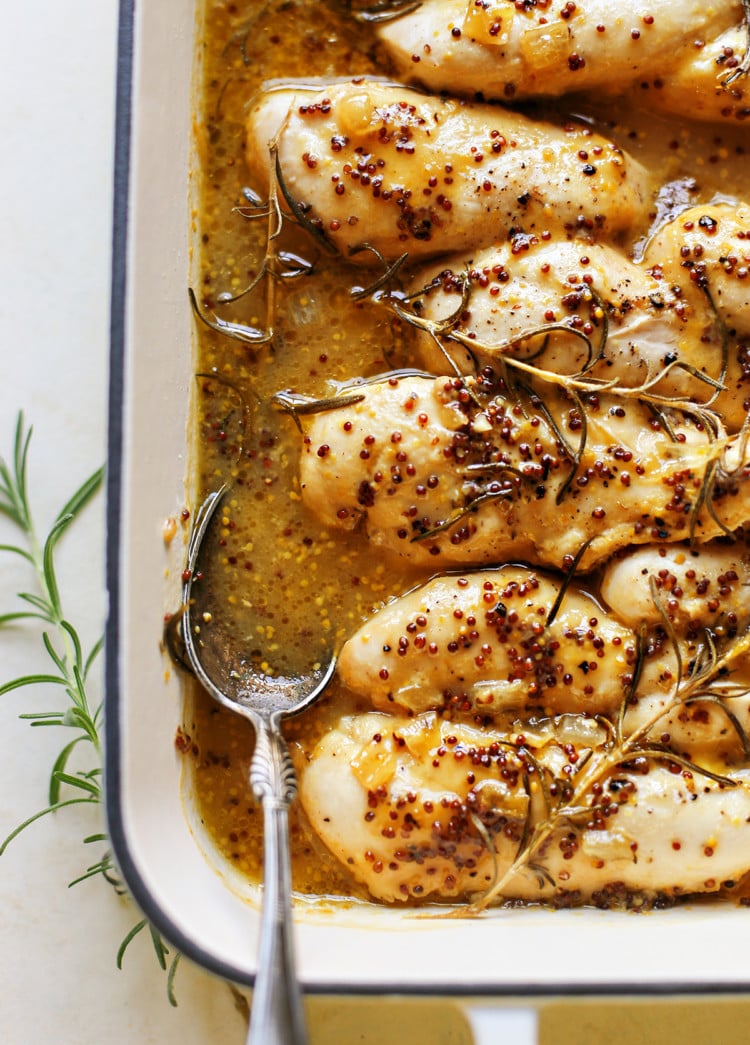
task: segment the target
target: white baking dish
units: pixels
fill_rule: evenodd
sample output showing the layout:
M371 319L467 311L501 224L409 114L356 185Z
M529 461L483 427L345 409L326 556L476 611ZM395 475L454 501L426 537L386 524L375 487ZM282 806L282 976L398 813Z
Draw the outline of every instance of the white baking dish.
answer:
M257 906L203 848L192 829L173 738L180 721L180 685L159 647L163 612L177 606L183 544L177 539L167 554L161 533L165 517L178 515L186 500L188 400L191 381L191 320L187 295L189 260L189 146L194 0L123 0L122 12L114 257L108 526L110 612L107 637L107 789L109 828L117 860L136 900L159 930L184 953L209 969L240 983L252 984L259 922ZM497 1004L547 993L643 993L740 991L749 987L745 909L703 905L641 915L599 911L499 910L477 919L450 919L374 906L332 907L298 902L296 913L298 969L307 990L322 992L408 992L480 997Z

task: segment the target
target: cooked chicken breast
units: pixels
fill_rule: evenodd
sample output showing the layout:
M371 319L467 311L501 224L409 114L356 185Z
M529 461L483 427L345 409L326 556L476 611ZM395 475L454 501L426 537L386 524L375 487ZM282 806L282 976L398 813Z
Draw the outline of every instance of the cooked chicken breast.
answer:
M644 169L615 145L577 122L558 127L498 108L432 97L399 85L360 79L345 83L332 83L313 89L300 83L270 87L252 102L247 123L247 160L261 190L267 189L272 173L268 143L275 142L285 191L332 245L344 254L366 242L391 259L406 251L414 258L468 249L505 239L511 227L521 227L528 232L594 230L600 238L615 237L645 223L652 193ZM373 255L366 251L354 259L372 263Z
M644 624L653 627L662 626L665 612L678 636L691 637L707 628L724 636L729 631L744 631L750 623L750 550L745 542L716 541L693 549L684 544L652 545L630 549L612 558L604 568L599 586L600 596L611 613L626 626L635 629Z
M682 546L647 546L611 560L604 571L599 599L573 582L561 598L562 580L554 575L520 565L440 576L390 602L375 614L345 643L339 658L339 675L348 688L379 711L413 714L434 710L493 718L501 723L510 715L598 714L615 719L626 701L626 730L640 729L659 716L672 697L681 666L696 662L710 632L715 647L721 650L747 629L750 619L750 563L746 546L710 543L698 551ZM727 710L750 732L750 698L735 693L739 678L750 689L750 665L739 664L732 670L726 705L697 701L659 719L653 737L661 742L666 733L671 742L694 757L744 755L741 736L733 726ZM666 633L663 613L671 622L671 637Z
M497 569L439 576L383 607L348 640L341 651L338 668L343 683L379 710L415 713L443 708L489 715L508 710L542 709L546 714L571 711L608 713L619 706L631 682L636 656L634 631L603 611L591 595L574 586L567 592L553 623L546 624L561 588L561 580L523 566L506 565Z
M700 204L683 212L677 219L666 224L653 235L644 253L644 264L665 283L674 283L680 286L685 308L699 311L708 295L719 318L731 334L747 338L750 312L750 206L745 203Z
M635 100L666 112L687 115L695 119L743 123L750 118L750 90L747 77L736 73L748 43L747 25L736 25L700 47L692 46L679 63L665 76L656 75L640 81L636 89Z
M426 331L417 336L418 361L433 373L446 370L445 350L462 372L472 373L476 367L498 355L534 359L535 366L570 374L584 367L603 345L601 360L590 371L591 376L632 387L653 382L662 370L666 376L652 387L661 394L706 403L721 414L727 428L736 432L744 423L750 404L750 379L743 340L750 332L750 209L744 205L694 207L655 234L642 264L636 265L614 247L577 240L517 236L488 250L426 266L406 288L416 318L436 324L452 316L449 331L438 341ZM726 391L716 395L716 383L724 384Z
M679 545L642 547L614 557L604 568L599 592L610 614L642 635L642 663L636 692L630 696L624 724L627 733L645 729L656 720L649 736L704 764L720 759L748 761L747 738L750 733L750 659L745 652L733 657L712 684L710 697L701 696L701 685L694 686L696 697L668 711L678 680L695 679L712 643L716 655L727 654L739 636L746 635L750 621L750 557L746 543L710 542L699 550ZM665 620L672 631L667 641Z
M646 404L598 394L576 403L545 385L544 402L533 394L507 397L498 381L485 373L479 380L392 375L354 388L362 400L315 416L307 428L300 467L302 495L307 506L329 527L351 529L361 524L374 547L436 573L453 565L497 563L514 559L565 567L589 540L580 568L590 568L626 545L693 538L701 542L744 524L750 515L746 481L750 471L750 456L743 436L712 440L706 430L674 415L667 429Z
M707 3L703 0L651 0L646 6L620 0L589 0L584 4L534 2L520 5L513 0L468 3L464 0L425 0L414 11L380 26L378 33L401 77L433 90L471 97L521 99L595 89L618 93L645 79L668 83L673 69L682 76L699 47L719 39L725 31L741 26L744 12L740 0ZM679 111L692 116L694 91L686 91ZM715 83L703 84L709 95L715 92Z
M537 777L540 772L563 788L568 780L573 788L585 753L600 750L605 733L588 723L551 722L510 734L481 730L428 714L408 719L373 713L345 718L319 742L301 773L300 798L310 822L327 846L376 899L387 902L478 897L507 875L499 898L520 898L565 904L589 902L608 906L629 901L715 891L727 880L738 880L750 867L750 779L746 770L732 773L733 787L693 772L676 773L659 761L610 769L585 796L583 812L576 817L561 816L524 865L508 875L524 836L525 823L538 824L544 813Z

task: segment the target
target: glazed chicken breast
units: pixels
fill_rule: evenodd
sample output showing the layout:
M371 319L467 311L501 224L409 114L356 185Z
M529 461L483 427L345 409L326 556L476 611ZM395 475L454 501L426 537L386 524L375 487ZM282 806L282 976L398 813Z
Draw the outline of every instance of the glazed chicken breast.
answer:
M614 144L575 121L559 127L494 107L429 96L397 84L361 79L313 88L300 84L271 86L252 101L247 122L247 161L261 191L266 191L277 167L268 144L274 143L284 190L298 210L343 255L366 242L388 259L408 252L412 259L474 248L505 239L511 227L519 226L530 232L592 230L601 238L617 238L647 220L651 192L644 169ZM372 253L355 254L355 260L373 263Z
M497 378L486 371L477 379L395 374L347 388L348 405L313 416L305 435L300 467L303 502L332 529L362 526L373 546L432 572L467 563L496 563L514 559L566 568L581 551L580 569L590 568L623 547L657 541L706 540L742 526L750 513L746 482L750 460L744 435L713 438L706 426L681 415L658 417L648 403L595 393L575 401L549 384L543 391L507 395Z
M355 694L368 699L376 710L415 713L442 708L485 715L535 708L550 714L566 711L610 711L618 706L632 680L635 651L635 633L613 615L603 614L594 597L574 585L569 588L553 622L547 623L563 586L560 579L525 566L507 565L490 570L442 575L392 601L365 623L343 646L338 667L341 679Z
M500 355L531 359L537 367L563 373L575 373L601 354L589 375L631 387L647 384L661 394L709 404L735 432L745 421L750 403L746 340L750 332L750 210L743 204L693 207L659 230L648 245L642 264L635 264L617 248L585 241L518 235L501 244L467 257L453 258L421 269L405 289L419 328L416 361L435 374L445 370L446 353L461 372L469 372ZM432 336L439 326L443 336Z
M728 29L716 38L705 42L705 46L690 48L679 63L671 68L666 78L658 75L640 81L635 89L635 100L664 112L686 115L696 119L742 123L750 119L750 94L747 77L740 69L748 43L748 28L745 23Z
M701 298L709 298L717 315L730 334L746 337L748 333L750 302L750 207L745 202L705 204L686 209L675 220L665 224L651 237L644 255L644 264L657 274L661 280L680 285L686 308L701 309Z
M741 59L746 43L741 0L707 3L703 0L653 0L646 6L615 0L589 0L585 3L552 4L543 0L518 5L514 0L492 0L475 3L464 0L426 0L414 10L379 27L378 34L401 78L435 90L465 96L516 100L596 89L620 94L632 84L651 81L648 103L662 95L662 86L682 114L726 117L723 108L735 104L730 91L718 79L738 64L725 60L711 68L711 57L703 64L705 75L692 82L691 75L704 50L716 61L718 47L731 46ZM726 91L726 103L716 109L715 97ZM703 102L696 114L694 103L696 96ZM677 82L688 89L678 95ZM731 43L723 34L731 33Z
M736 882L750 867L750 779L746 770L734 771L720 781L653 759L625 767L600 763L598 776L592 768L607 735L592 722L557 720L507 733L455 723L430 713L410 718L373 713L343 718L317 745L301 772L300 798L310 823L330 850L377 899L386 902L478 898L539 900L566 905L591 902L603 907L715 891L728 881ZM554 802L567 786L577 812L567 816L556 806L533 846L520 860L525 840L545 815L539 778L546 778ZM593 786L576 793L577 776L588 772Z
M625 731L646 728L654 720L653 739L669 742L693 757L744 756L742 736L733 725L732 715L743 730L750 730L750 668L742 657L727 674L727 688L714 685L711 702L698 700L669 712L677 682L690 684L683 666L696 663L708 633L717 651L727 648L750 624L750 564L745 544L710 544L698 550L682 546L646 546L610 560L597 584L588 579L586 588L528 566L508 564L488 570L440 575L397 598L375 613L342 647L338 674L348 689L379 711L413 715L431 711L488 718L509 728L512 718L569 714L599 715L615 720L622 711Z

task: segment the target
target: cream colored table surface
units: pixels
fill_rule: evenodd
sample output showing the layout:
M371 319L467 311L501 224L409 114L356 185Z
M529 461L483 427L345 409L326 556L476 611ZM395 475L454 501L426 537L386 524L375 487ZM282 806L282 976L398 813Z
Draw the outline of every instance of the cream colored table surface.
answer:
M40 530L45 528L78 484L105 459L111 198L117 19L117 0L39 0L5 5L0 54L0 454L9 454L16 413L21 407L34 427L29 482ZM66 884L100 856L101 846L83 846L82 838L103 828L98 815L75 807L35 823L0 856L0 1040L7 1045L88 1045L241 1043L245 1028L227 986L183 962L177 980L178 1009L167 1005L164 979L145 936L134 941L119 972L114 962L119 943L139 915L98 878L70 889ZM541 1041L556 1042L717 1042L723 1045L749 1040L750 1006L742 1000L696 1004L552 1004L541 1009ZM57 694L41 687L7 694L0 703L0 837L45 804L48 773L63 739L59 729L34 729L17 717L21 712L47 710ZM380 1000L335 1002L312 999L313 1042L468 1042L466 1024L449 1003L419 1000L404 1006ZM100 497L60 545L60 571L65 610L90 643L101 632L105 609L103 586L103 501ZM19 627L0 631L0 680L49 668L34 629ZM13 608L14 593L33 584L22 563L0 556L0 615ZM0 519L0 544L12 534Z

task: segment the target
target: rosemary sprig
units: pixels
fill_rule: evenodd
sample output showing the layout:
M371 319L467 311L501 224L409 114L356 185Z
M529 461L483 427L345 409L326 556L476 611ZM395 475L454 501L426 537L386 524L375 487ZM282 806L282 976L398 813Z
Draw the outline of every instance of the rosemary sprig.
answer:
M0 552L19 557L28 564L35 582L35 590L18 592L19 608L0 614L0 626L30 623L40 628L40 639L51 666L50 671L25 674L0 684L0 696L34 686L53 686L65 699L65 705L48 711L22 713L19 717L33 726L63 727L66 731L64 741L50 772L46 805L22 821L0 843L0 856L25 829L49 814L74 805L101 806L102 802L102 728L103 701L91 698L91 673L104 643L101 637L86 650L78 631L66 617L56 571L55 554L61 538L99 491L105 471L100 467L82 483L57 514L45 538L40 538L33 518L28 485L28 457L33 428L26 426L22 412L18 414L12 452L8 459L0 457L0 512L18 532L18 542L0 544ZM100 874L121 895L125 891L109 850L69 884L69 888ZM168 949L154 927L149 927L156 956L165 971ZM178 952L172 959L167 976L167 992L171 1004L176 1004L173 988L174 976L180 956ZM141 922L124 938L117 955L118 968L128 944L146 923ZM84 845L108 842L106 833L96 833L83 838ZM72 768L72 757L75 751L84 768Z
M725 391L728 345L728 336L722 325L721 370L715 378L682 360L673 360L649 372L639 384L627 385L620 378L606 379L593 373L597 364L606 357L609 329L606 302L591 286L582 287L600 325L598 344L594 344L586 333L565 322L546 323L521 331L502 343L486 342L460 329L462 317L469 308L474 288L467 272L461 275L461 301L452 313L440 319L431 319L421 315L416 302L440 285L440 276L410 295L405 295L393 280L404 263L400 258L396 266L387 270L369 289L373 298L409 327L429 336L440 351L453 372L459 375L463 372L450 350L459 345L468 355L476 375L486 363L501 368L506 386L513 392L519 381L531 382L537 388L560 389L574 396L605 394L647 405L665 416L664 411L675 411L700 423L712 437L721 430L721 421L712 406L719 393ZM557 331L581 342L587 356L577 371L568 373L548 369L535 363L547 347L549 336ZM686 372L706 389L706 398L701 401L696 398L661 390L658 386L674 372ZM522 344L539 340L539 346L521 358L511 353ZM716 318L716 308L708 286L702 286L710 307ZM367 291L357 290L357 299L366 296Z
M281 249L278 244L286 222L299 225L309 233L319 248L329 254L336 254L335 249L318 226L307 217L305 209L296 202L285 184L279 158L279 142L286 125L286 120L269 146L270 170L268 198L265 202L251 190L246 190L247 206L236 208L237 212L250 221L261 217L267 221L266 247L257 273L248 285L237 293L223 293L218 295L217 304L221 306L238 302L263 285L266 290L266 323L264 329L226 320L219 316L202 310L192 287L188 290L191 307L197 319L219 334L248 345L263 345L272 341L274 336L275 283L292 280L311 275L314 270L314 264L290 251ZM288 205L286 212L282 207L282 199Z

